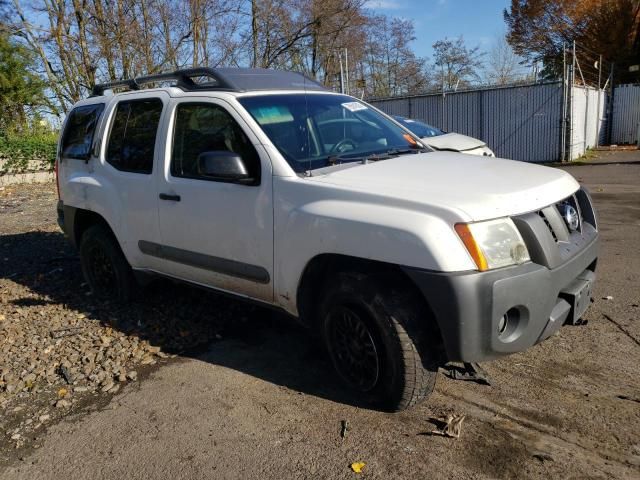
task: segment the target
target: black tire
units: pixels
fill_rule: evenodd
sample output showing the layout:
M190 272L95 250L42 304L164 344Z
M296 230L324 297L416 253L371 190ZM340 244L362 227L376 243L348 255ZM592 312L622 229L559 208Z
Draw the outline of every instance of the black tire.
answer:
M96 224L88 228L82 235L79 249L82 269L85 279L96 297L122 302L127 302L132 299L136 288L136 282L131 268L123 254L117 241L110 229L106 225Z
M438 355L437 344L440 335L433 327L428 309L419 294L404 282L391 281L383 276L356 272L341 272L328 284L320 305L319 314L320 327L323 339L334 367L341 379L358 394L360 399L388 411L400 411L415 405L429 396L434 389L438 368Z

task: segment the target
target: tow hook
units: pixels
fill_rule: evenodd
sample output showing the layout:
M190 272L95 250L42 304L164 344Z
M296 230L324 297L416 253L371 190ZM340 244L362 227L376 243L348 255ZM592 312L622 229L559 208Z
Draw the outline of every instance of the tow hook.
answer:
M444 368L445 370L444 374L451 379L465 381L472 381L481 384L491 386L491 382L488 374L477 362L464 362L463 367L450 363L446 364Z

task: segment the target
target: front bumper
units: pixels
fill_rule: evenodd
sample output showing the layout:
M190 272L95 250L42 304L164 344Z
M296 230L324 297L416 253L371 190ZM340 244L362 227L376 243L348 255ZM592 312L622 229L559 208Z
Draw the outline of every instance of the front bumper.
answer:
M522 351L546 339L558 330L572 313L565 296L562 291L569 288L574 281L586 274L593 278L597 256L598 241L596 236L591 243L569 261L554 269L531 263L485 272L458 273L439 273L409 268L404 269L425 296L440 328L448 360L453 361L476 362L494 359L505 355ZM501 320L507 312L516 312L519 317L517 329L507 339L502 339L499 333Z
M434 315L442 335L447 357L451 361L479 362L522 351L546 339L558 330L565 322L574 323L588 306L595 277L599 241L595 214L588 194L584 189L562 202L570 201L580 211L581 223L578 231L570 232L563 222L556 205L512 218L527 245L532 261L521 265L482 272L477 271L448 273L427 271L406 267L406 272L422 292Z

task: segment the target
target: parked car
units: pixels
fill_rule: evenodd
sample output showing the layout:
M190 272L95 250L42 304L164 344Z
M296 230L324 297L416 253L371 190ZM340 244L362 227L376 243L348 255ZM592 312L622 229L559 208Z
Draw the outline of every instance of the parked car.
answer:
M454 151L468 154L495 157L494 152L481 140L454 132L449 133L420 121L400 116L394 116L393 118L410 130L424 141L427 145L436 150Z
M322 340L339 377L363 398L392 410L403 410L430 395L440 365L447 361L479 362L526 350L554 334L565 322L575 323L588 308L597 260L598 229L590 196L567 172L537 165L434 151L390 118L356 98L331 92L297 73L247 69L191 69L95 86L92 97L78 102L65 119L56 162L59 196L58 223L78 250L85 278L96 296L123 302L136 296L138 282L157 275L232 294L277 308L297 318ZM141 89L144 85L175 80L177 86ZM110 87L126 89L123 93L107 94Z

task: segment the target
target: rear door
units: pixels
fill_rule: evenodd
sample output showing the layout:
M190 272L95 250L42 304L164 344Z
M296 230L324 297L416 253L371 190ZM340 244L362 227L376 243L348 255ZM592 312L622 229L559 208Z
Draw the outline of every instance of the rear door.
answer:
M142 249L146 254L164 259L163 271L173 276L270 302L273 300L273 212L272 167L268 155L236 110L224 100L204 98L173 99L166 119L168 135L163 173L158 179L157 195L161 242L143 242ZM199 173L198 158L202 152L229 151L240 155L254 181L242 184L209 178Z
M104 186L102 190L108 194L97 203L111 210L111 216L118 225L112 225L117 231L118 239L129 261L134 268L156 268L159 262L141 254L138 244L139 240L151 238L158 239L160 235L158 225L156 183L157 170L161 170L160 157L165 136L160 129L161 121L169 103L169 96L163 92L135 93L136 96L122 95L117 103L111 106L105 131L105 136L101 156L104 172Z

